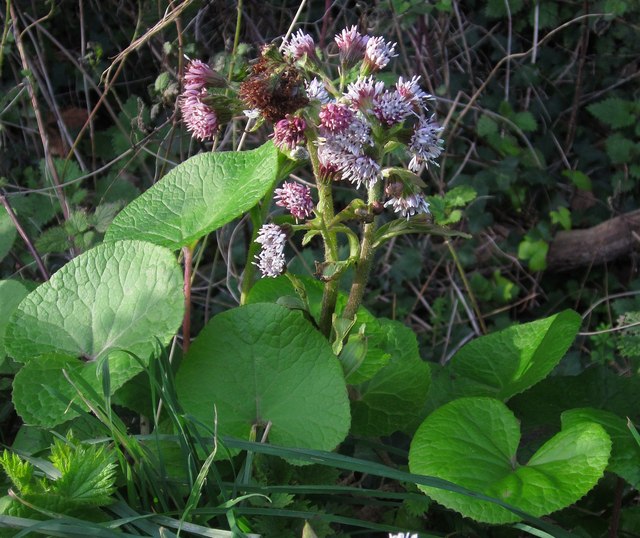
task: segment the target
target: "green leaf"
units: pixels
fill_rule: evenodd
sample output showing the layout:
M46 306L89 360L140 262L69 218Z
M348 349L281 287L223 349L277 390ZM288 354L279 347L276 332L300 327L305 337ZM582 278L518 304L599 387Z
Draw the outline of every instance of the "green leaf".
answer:
M11 317L6 331L5 344L8 354L19 361L28 363L34 376L27 375L23 369L20 383L14 387L14 401L38 424L49 424L39 419L39 413L49 421L54 413L48 406L59 410L62 404L54 393L75 394L62 374L62 367L70 368L69 360L81 367L81 375L102 394L101 373L103 360L109 360L111 391L116 390L140 371L159 345L166 345L174 335L182 320L183 311L182 274L173 254L165 248L138 241L122 241L100 245L75 258L27 296L20 304ZM51 370L48 374L32 364L44 356L50 357L43 367ZM57 415L54 423L60 423L74 416ZM137 355L142 364L124 351ZM76 361L79 356L86 362Z
M383 338L375 347L392 356L388 364L379 370L372 379L355 387L357 394L352 400L353 433L371 436L385 436L397 431L408 431L421 417L431 381L429 365L421 359L415 334L412 330L398 322L385 319L378 319Z
M498 130L498 126L497 122L493 119L486 115L482 115L479 119L477 125L477 131L478 135L482 137L486 137L490 135L497 134Z
M565 207L559 207L557 211L551 211L549 215L553 224L560 224L564 230L570 230L572 226L571 216L571 212Z
M28 290L20 282L13 280L0 281L0 363L6 355L4 344L5 334L6 329L10 316L27 294Z
M107 231L105 240L110 241L121 239L140 239L173 249L192 244L196 240L236 218L253 207L266 193L278 178L278 153L273 143L269 142L254 150L241 152L208 152L194 156L175 167L166 176L122 210L116 217Z
M459 185L445 193L445 202L448 207L463 207L473 200L477 197L477 191L472 187L468 185Z
M537 123L532 113L528 111L521 112L515 113L512 117L513 122L524 132L534 132L537 128Z
M602 426L594 423L583 423L568 427L546 442L533 456L526 465L519 464L516 459L520 436L518 421L511 411L499 400L479 397L459 399L444 405L429 416L418 429L411 444L409 459L411 473L438 477L486 495L500 499L534 516L541 516L569 506L587 493L599 480L605 469L611 448L611 440ZM496 505L432 487L419 486L424 492L440 503L478 521L489 523L508 523L520 520L513 513Z
M51 494L61 496L69 507L98 506L109 504L114 501L111 497L115 490L116 468L113 453L107 451L105 445L74 446L68 442L56 439L51 449L51 461L56 468L60 470L61 476L51 484Z
M529 237L525 237L518 247L518 256L520 259L529 261L529 268L534 271L540 271L546 269L546 258L549 248L549 244L545 241L541 239L537 240L533 240Z
M630 160L635 146L634 142L618 133L616 133L606 139L605 144L607 154L614 164L627 164Z
M347 435L350 423L347 393L341 367L328 342L300 313L272 304L252 304L230 310L216 316L207 324L191 346L181 365L176 378L177 393L186 411L205 424L213 425L215 409L219 433L247 439L252 438L252 429L270 426L268 440L275 444L331 450Z
M592 189L592 184L590 179L587 175L580 171L576 170L563 170L562 175L570 179L575 186L580 190L591 191Z
M10 252L16 237L16 229L8 214L4 208L0 208L0 262Z
M623 128L634 124L638 120L633 112L634 108L633 102L628 101L615 97L611 97L597 103L593 103L587 107L587 110L600 121L614 128Z
M577 313L571 310L566 310L553 316L525 324L511 326L506 329L473 340L460 349L445 367L434 372L434 387L436 392L431 397L433 407L461 396L491 396L499 399L506 400L536 384L547 376L560 361L572 343L580 327L581 319Z
M444 237L461 237L470 238L468 234L439 226L429 223L423 214L413 217L408 220L404 219L397 219L383 225L376 231L373 245L375 249L390 239L397 236L414 233L418 233Z
M607 411L590 408L568 410L562 414L561 419L563 429L577 424L593 422L600 424L608 433L612 441L612 451L607 470L616 474L624 479L637 489L640 485L640 449L627 426L627 420Z

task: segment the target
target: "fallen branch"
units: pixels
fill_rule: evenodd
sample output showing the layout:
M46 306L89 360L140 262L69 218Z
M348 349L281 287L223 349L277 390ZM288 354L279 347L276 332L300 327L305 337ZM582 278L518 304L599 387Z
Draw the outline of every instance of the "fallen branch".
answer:
M591 265L596 265L611 261L623 255L628 254L640 246L640 210L636 210L608 220L591 228L566 231L559 232L551 242L547 258L547 268L551 271L565 271Z

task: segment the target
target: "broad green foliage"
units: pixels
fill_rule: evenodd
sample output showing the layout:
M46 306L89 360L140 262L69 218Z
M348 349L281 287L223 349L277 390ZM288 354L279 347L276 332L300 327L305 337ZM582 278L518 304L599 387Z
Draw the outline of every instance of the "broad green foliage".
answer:
M182 276L174 255L164 248L138 241L122 241L101 245L76 257L25 298L11 317L6 333L5 344L9 355L27 365L16 380L15 403L35 423L52 425L73 417L68 415L44 418L55 408L64 408L68 402L58 401L54 393L59 392L69 395L70 388L58 364L82 372L82 376L102 394L99 372L103 369L102 360L109 360L110 390L114 391L141 370L159 345L167 345L181 323L183 310Z
M461 396L491 396L499 399L506 400L534 385L546 377L560 361L573 341L581 323L581 317L573 311L567 310L550 317L521 325L514 325L504 330L477 338L463 347L444 368L438 368L434 377L435 394L431 395L432 407Z
M421 417L431 381L429 365L421 359L415 334L401 323L382 318L375 319L365 308L360 308L352 335L340 354L348 383L353 386L352 413L352 431L360 435L388 435L396 431L411 430ZM290 281L282 277L275 279L265 279L257 283L251 291L249 302L277 301L282 297L296 295ZM322 284L309 279L300 279L304 283L310 311L315 317L319 314ZM339 294L337 311L341 311L346 301L344 294ZM351 368L359 353L364 353L359 366L354 372ZM364 324L364 335L358 333Z
M483 397L458 399L443 406L430 415L418 429L411 444L409 464L412 473L438 477L503 501L535 516L545 515L570 505L587 493L597 482L605 470L611 448L611 440L602 426L592 422L580 423L567 427L544 444L524 466L515 459L520 439L520 427L513 413L499 400ZM435 488L420 486L423 491L440 503L478 521L490 523L505 523L518 521L518 517L511 512L495 504Z
M107 231L106 240L111 241L122 239L140 239L173 249L189 245L201 237L240 216L254 206L275 183L278 173L278 153L272 143L268 142L255 150L239 152L209 152L196 155L178 165L162 179L126 207L115 219Z
M357 396L352 401L353 432L361 435L380 436L388 435L396 431L411 430L411 425L419 421L431 382L429 365L420 358L415 333L401 323L395 321L380 319L380 330L383 335L378 344L382 350L391 356L390 361L375 374L373 378L355 387Z
M0 364L5 356L4 339L6 327L10 316L22 300L28 293L27 289L23 285L17 281L11 280L0 281Z
M627 421L610 412L597 409L582 408L566 411L561 417L563 428L586 422L594 422L603 426L611 438L612 442L612 451L607 469L623 478L637 489L640 485L640 448L627 425Z
M35 462L47 475L43 478L37 478L34 472L36 467L29 461L23 461L17 454L6 451L0 456L0 465L11 481L21 499L38 508L50 511L72 515L89 515L92 509L112 503L115 490L116 470L113 453L106 450L105 446L84 446L76 443L71 439L64 441L56 439L51 449L50 462ZM18 501L12 499L2 505L2 513L17 516L42 518L37 511Z
M8 214L3 207L0 210L0 261L8 254L12 247L16 237L16 230Z
M176 378L177 393L185 410L203 423L212 427L216 419L218 434L250 439L269 425L268 440L274 444L330 450L343 440L349 429L349 414L347 393L341 368L328 343L300 313L272 304L252 304L227 311L213 318L195 340L183 360Z

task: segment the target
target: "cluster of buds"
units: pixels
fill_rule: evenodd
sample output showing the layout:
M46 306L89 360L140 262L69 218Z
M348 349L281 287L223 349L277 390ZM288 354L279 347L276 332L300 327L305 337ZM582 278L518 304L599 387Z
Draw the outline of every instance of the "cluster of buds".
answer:
M251 117L272 122L274 144L283 152L292 157L317 155L317 181L342 180L368 191L370 208L389 208L405 219L429 212L429 204L421 189L423 185L418 176L425 167L435 164L442 151L441 129L428 107L431 97L420 87L420 77L401 78L390 88L375 77L396 55L396 44L379 37L362 34L353 26L335 35L335 42L339 53L338 82L324 61L327 56L318 52L314 38L300 30L286 38L280 47L267 45L240 86L238 94ZM186 125L196 138L203 140L210 138L221 124L218 112L208 100L207 86L215 82L216 74L205 64L196 60L187 66L181 106ZM284 266L282 231L276 231L277 225L265 225L255 240L263 246L256 263L265 277L281 274ZM312 218L314 207L309 187L290 181L274 192L277 205L284 208L299 222ZM408 172L389 177L381 163L389 150L401 146L406 149Z

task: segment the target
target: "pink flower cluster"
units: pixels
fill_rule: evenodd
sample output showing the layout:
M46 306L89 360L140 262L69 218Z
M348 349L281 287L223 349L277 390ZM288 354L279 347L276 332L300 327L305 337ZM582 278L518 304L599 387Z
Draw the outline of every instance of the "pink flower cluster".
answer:
M207 93L206 85L219 78L207 64L199 60L193 60L187 66L184 77L184 91L178 100L183 120L194 138L204 141L214 137L219 127L218 118L214 109L206 103Z
M286 208L297 220L305 220L312 214L314 207L313 201L311 197L310 190L307 186L294 182L285 182L281 187L274 190L276 205Z

